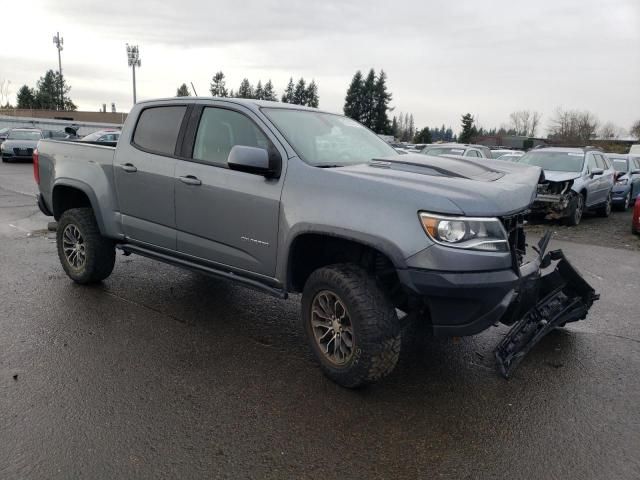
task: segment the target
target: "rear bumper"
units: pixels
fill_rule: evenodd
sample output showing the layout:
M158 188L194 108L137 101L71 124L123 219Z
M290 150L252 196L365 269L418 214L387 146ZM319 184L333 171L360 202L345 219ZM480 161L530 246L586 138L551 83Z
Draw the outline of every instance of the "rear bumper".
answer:
M40 210L45 216L53 216L53 214L48 208L42 194L39 194L35 197L37 198L37 203Z

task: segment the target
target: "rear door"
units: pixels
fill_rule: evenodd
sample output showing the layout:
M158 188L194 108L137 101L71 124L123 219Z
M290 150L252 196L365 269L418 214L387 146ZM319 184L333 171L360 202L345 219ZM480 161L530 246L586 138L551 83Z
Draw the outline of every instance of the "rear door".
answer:
M122 219L123 230L127 238L153 246L176 250L174 192L174 175L177 162L175 152L183 120L187 109L186 105L149 106L141 111L130 142L119 142L114 161L115 182Z
M613 186L614 182L615 171L610 165L601 153L594 153L596 160L597 167L602 169L604 173L600 177L598 185L599 195L598 195L602 202L606 201L609 194Z
M280 200L284 177L267 179L263 176L229 169L227 163L229 153L234 144L277 150L283 159L287 158L284 150L273 135L251 110L224 101L194 108L185 141L192 135L192 142L185 152L186 158L178 161L175 173L175 201L178 251L185 254L213 264L271 277L275 276Z
M586 176L585 181L587 192L587 205L590 206L600 203L605 200L601 199L600 176L594 176L593 171L598 168L595 156L593 152L588 152L586 156L587 168L587 178Z

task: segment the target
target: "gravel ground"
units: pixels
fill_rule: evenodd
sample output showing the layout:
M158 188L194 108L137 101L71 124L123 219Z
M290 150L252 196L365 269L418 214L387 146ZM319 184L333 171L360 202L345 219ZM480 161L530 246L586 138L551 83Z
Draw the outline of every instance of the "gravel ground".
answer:
M602 218L592 214L585 214L580 224L574 227L564 225L559 221L531 221L526 227L528 232L540 237L546 230L551 230L555 239L585 244L602 246L636 251L640 251L640 236L636 236L631 233L632 208L624 212L614 211L609 218Z

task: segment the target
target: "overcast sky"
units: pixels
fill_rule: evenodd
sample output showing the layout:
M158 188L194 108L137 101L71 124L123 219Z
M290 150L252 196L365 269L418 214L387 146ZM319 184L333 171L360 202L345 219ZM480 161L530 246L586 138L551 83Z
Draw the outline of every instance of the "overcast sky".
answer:
M119 111L128 111L132 104L131 70L127 67L125 43L139 44L143 65L137 73L138 99L173 96L179 84L193 82L200 95L207 94L211 76L220 69L227 75L227 87L236 89L244 76L254 83L271 78L280 95L290 76L316 80L319 86L320 108L341 113L346 89L355 70L385 69L396 112L413 112L417 127L447 124L459 131L460 116L468 111L475 115L480 125L488 128L507 123L509 113L520 108L541 111L545 128L556 106L592 111L602 122L611 121L626 129L640 117L640 0L535 0L531 1L335 0L302 1L254 0L229 1L203 0L127 0L2 0L2 48L0 52L0 79L11 80L12 103L21 84L34 85L47 69L57 69L57 54L51 38L59 30L64 39L63 72L72 88L71 97L81 110L97 110L101 104L115 102Z

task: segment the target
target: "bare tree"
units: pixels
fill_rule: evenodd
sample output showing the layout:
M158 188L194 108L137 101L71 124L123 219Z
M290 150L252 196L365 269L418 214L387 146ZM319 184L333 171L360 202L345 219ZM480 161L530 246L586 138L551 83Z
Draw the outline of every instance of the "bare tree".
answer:
M9 102L9 94L10 96L9 90L11 82L11 81L5 79L1 79L3 80L0 80L0 107L1 107L8 104Z
M535 135L541 119L541 115L538 111L521 110L510 113L510 128L515 131L516 135L527 136L531 137Z
M614 139L622 137L626 134L625 130L619 126L611 122L607 122L601 126L598 130L598 136L603 139Z
M631 126L630 133L630 134L634 136L639 139L640 139L640 120L638 120Z
M559 142L570 143L586 143L594 136L598 127L599 123L596 117L591 113L587 111L569 110L565 110L558 106L553 116L549 128L549 138Z

